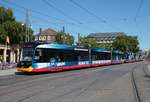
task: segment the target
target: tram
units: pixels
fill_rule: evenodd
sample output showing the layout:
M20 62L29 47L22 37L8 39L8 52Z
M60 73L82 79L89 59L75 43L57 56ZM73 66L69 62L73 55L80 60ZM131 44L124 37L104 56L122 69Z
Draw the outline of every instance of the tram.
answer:
M27 72L48 72L59 71L75 69L91 67L104 66L102 65L120 64L125 62L125 60L124 53L120 51L114 50L113 51L102 49L88 49L83 47L77 46L72 46L60 44L40 44L35 47L36 48L32 47L32 54L31 52L30 54L31 50L26 51L24 48L24 52L25 51L22 56L23 56L23 60L20 61L17 65L17 69L18 71ZM28 56L29 55L31 56Z

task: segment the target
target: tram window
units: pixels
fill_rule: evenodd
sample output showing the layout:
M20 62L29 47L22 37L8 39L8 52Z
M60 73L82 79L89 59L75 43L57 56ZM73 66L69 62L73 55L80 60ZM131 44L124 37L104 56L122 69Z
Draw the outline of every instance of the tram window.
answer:
M78 51L74 52L75 54L74 53L75 57L75 61L88 61L89 60L89 56L88 52L79 51L77 52Z
M60 52L56 50L52 49L46 49L46 52L44 53L47 60L47 62L58 62L62 61L62 54L60 54Z
M96 53L94 59L97 60L109 60L110 58L110 53Z
M49 62L49 51L45 49L36 49L34 59L37 63L43 63L41 62L45 63L43 62Z
M73 51L65 51L63 54L63 61L71 62L74 61L74 56L72 52Z
M79 57L79 61L85 61L90 60L87 58L90 58L86 55L80 55Z

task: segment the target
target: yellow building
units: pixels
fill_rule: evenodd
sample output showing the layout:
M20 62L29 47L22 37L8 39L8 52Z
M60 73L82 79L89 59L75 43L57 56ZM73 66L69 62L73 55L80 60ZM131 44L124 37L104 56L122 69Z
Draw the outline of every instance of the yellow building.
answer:
M17 47L14 49L12 49L12 47L8 45L9 46L1 44L0 45L0 63L4 62L13 63L20 61L19 60L19 47Z

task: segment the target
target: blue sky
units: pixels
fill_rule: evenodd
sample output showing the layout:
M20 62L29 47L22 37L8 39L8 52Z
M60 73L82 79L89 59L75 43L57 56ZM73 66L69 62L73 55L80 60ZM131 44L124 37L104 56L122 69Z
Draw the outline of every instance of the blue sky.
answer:
M26 16L26 10L28 7L29 15L29 19L30 21L35 34L38 33L39 29L40 28L44 29L43 30L47 28L51 28L57 31L61 30L64 25L65 27L65 31L73 35L76 39L77 41L77 33L81 33L81 36L85 36L89 34L89 33L104 32L124 32L128 34L129 35L137 35L139 39L140 43L140 48L146 50L150 49L150 45L148 44L150 41L150 11L149 13L150 7L150 0L0 0L0 5L7 7L12 8L15 16L18 21L25 22Z

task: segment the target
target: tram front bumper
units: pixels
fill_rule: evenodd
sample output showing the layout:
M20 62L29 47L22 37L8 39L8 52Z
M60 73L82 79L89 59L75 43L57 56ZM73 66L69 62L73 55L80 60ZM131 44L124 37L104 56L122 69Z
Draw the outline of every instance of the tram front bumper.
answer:
M32 72L33 68L31 67L27 68L17 68L17 71L26 72Z

